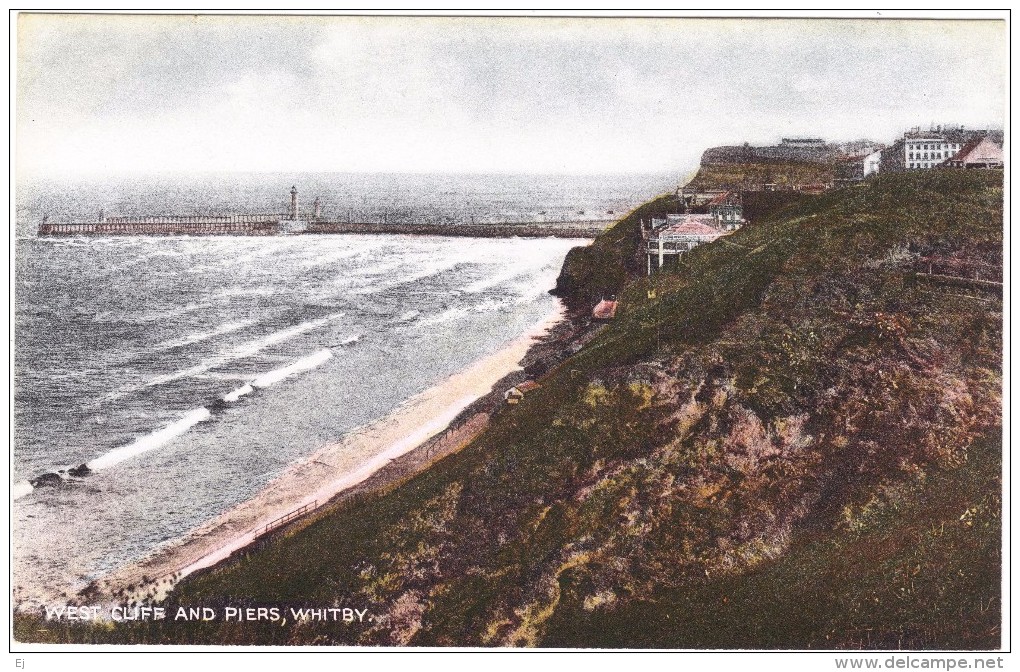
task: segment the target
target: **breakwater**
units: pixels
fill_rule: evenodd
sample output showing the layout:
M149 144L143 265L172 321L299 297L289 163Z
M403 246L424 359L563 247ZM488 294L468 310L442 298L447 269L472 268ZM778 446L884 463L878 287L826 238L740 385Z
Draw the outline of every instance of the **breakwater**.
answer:
M39 226L38 233L42 236L109 235L193 235L197 234L258 235L272 235L280 232L281 217L277 215L180 216L101 217L96 222L78 222L52 223L45 219Z
M457 223L432 223L410 224L327 222L310 222L305 232L312 233L402 234L505 238L510 237L542 237L583 238L594 237L611 226L617 220L586 220L579 221L491 223L481 224Z
M596 236L610 226L616 220L591 220L575 221L491 223L480 224L464 223L420 223L356 222L325 220L303 221L268 215L185 216L166 216L105 218L95 222L42 223L37 231L40 236L106 236L239 235L258 236L312 234L402 234L492 238L531 237L586 238Z
M250 235L254 236L312 234L403 234L472 237L541 237L586 238L596 236L615 222L615 218L582 220L566 219L546 221L544 212L540 213L541 219L533 221L475 223L473 216L470 222L448 219L438 222L389 222L385 213L381 222L353 222L350 217L345 221L324 215L320 197L314 200L310 210L302 210L299 204L298 191L295 185L289 192L290 201L288 210L257 214L198 215L135 215L110 217L101 209L95 221L52 222L45 215L38 228L39 236L93 236L130 235L135 236L202 235Z

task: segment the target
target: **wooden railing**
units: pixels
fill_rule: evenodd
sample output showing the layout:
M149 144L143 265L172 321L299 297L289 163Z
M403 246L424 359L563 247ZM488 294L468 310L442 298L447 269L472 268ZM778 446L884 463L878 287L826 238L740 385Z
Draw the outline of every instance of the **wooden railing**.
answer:
M318 502L316 500L311 503L307 504L292 511L272 521L264 526L256 535L256 537L262 536L286 524L307 513L316 509Z

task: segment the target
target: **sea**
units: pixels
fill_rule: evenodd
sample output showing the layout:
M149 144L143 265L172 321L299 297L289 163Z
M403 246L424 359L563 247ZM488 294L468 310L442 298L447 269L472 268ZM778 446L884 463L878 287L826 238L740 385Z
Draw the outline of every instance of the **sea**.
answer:
M13 575L16 601L73 593L119 566L139 560L252 496L297 461L394 410L404 401L514 340L558 307L550 293L568 249L589 241L571 239L475 238L399 235L310 235L267 237L36 237L38 221L88 221L99 215L173 215L284 212L293 184L306 204L318 196L327 217L395 223L561 221L614 218L676 184L673 175L584 176L269 174L196 174L18 180L15 256L14 438L11 457Z

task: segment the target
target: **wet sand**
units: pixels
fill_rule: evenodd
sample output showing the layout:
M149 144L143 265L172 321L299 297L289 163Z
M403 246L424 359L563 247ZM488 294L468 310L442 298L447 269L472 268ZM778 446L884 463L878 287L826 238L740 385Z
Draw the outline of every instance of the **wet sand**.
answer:
M324 446L283 473L256 495L191 532L187 537L141 561L119 569L91 585L82 595L93 603L104 600L159 600L181 579L197 571L214 566L261 537L276 520L306 506L305 516L338 496L388 487L428 467L432 462L465 446L487 426L489 414L475 402L493 392L493 386L520 368L531 346L564 318L563 310L557 310L513 342L433 387L405 401L388 415L351 433L337 443ZM446 429L457 419L456 427Z

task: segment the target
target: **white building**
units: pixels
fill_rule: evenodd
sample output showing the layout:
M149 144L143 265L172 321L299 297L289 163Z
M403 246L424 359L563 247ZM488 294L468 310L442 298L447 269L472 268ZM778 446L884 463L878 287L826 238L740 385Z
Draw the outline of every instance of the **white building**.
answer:
M747 222L743 219L742 202L739 193L731 192L725 192L708 203L708 211L714 218L713 227L723 231L733 231L742 227Z
M904 134L904 164L907 169L928 169L942 163L956 154L965 144L966 140L961 133L952 131L931 130L927 131L914 131Z
M863 176L866 177L871 174L878 173L880 169L883 150L878 150L866 155L863 159Z

